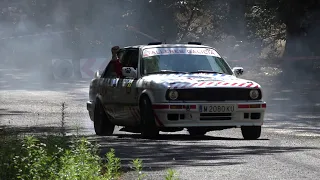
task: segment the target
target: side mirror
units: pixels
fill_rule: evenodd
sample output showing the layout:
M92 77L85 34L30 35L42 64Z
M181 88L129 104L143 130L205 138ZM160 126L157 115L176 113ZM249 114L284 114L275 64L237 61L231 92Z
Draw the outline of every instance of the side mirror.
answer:
M122 75L126 77L130 77L135 78L137 77L137 70L136 70L132 67L123 67L122 70Z
M99 70L97 70L94 74L94 78L100 78L101 75Z
M241 76L244 72L243 68L241 67L234 67L232 70L234 75L237 77Z

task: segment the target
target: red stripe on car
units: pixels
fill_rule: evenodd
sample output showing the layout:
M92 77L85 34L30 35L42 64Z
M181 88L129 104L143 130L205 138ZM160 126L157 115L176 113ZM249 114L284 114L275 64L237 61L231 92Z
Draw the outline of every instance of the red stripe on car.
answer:
M193 83L195 84L191 84L190 87L192 87L196 85L198 83Z
M169 105L163 105L159 104L161 105L152 105L153 109L169 109Z
M237 106L239 107L237 108L250 108L250 105L248 105L241 104Z

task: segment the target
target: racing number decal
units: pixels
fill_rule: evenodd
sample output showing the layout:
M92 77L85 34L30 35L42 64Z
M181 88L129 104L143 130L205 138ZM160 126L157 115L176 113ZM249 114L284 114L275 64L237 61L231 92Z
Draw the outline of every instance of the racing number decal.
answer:
M131 88L132 82L129 82L127 85L128 88Z

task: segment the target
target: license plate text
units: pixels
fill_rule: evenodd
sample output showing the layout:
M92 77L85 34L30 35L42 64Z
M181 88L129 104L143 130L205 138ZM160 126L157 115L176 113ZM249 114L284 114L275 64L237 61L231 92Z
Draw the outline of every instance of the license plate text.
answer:
M235 106L233 105L200 105L199 110L200 112L205 113L230 113L234 112L235 108Z

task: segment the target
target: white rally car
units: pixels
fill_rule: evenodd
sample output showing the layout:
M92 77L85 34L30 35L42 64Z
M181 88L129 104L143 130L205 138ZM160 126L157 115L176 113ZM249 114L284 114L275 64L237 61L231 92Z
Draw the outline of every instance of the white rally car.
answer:
M128 131L141 133L145 138L153 138L159 135L159 131L169 132L180 131L186 127L190 135L203 135L210 131L232 128L240 128L244 139L256 139L260 137L267 103L263 101L261 86L254 81L238 78L243 72L243 68L239 67L230 68L228 64L218 53L214 48L197 43L179 44L169 44L155 43L153 44L126 47L119 50L120 61L123 66L122 71L123 77L117 77L115 70L115 63L111 61L102 73L96 72L95 77L91 82L87 107L97 135L112 135L115 125L124 126Z

